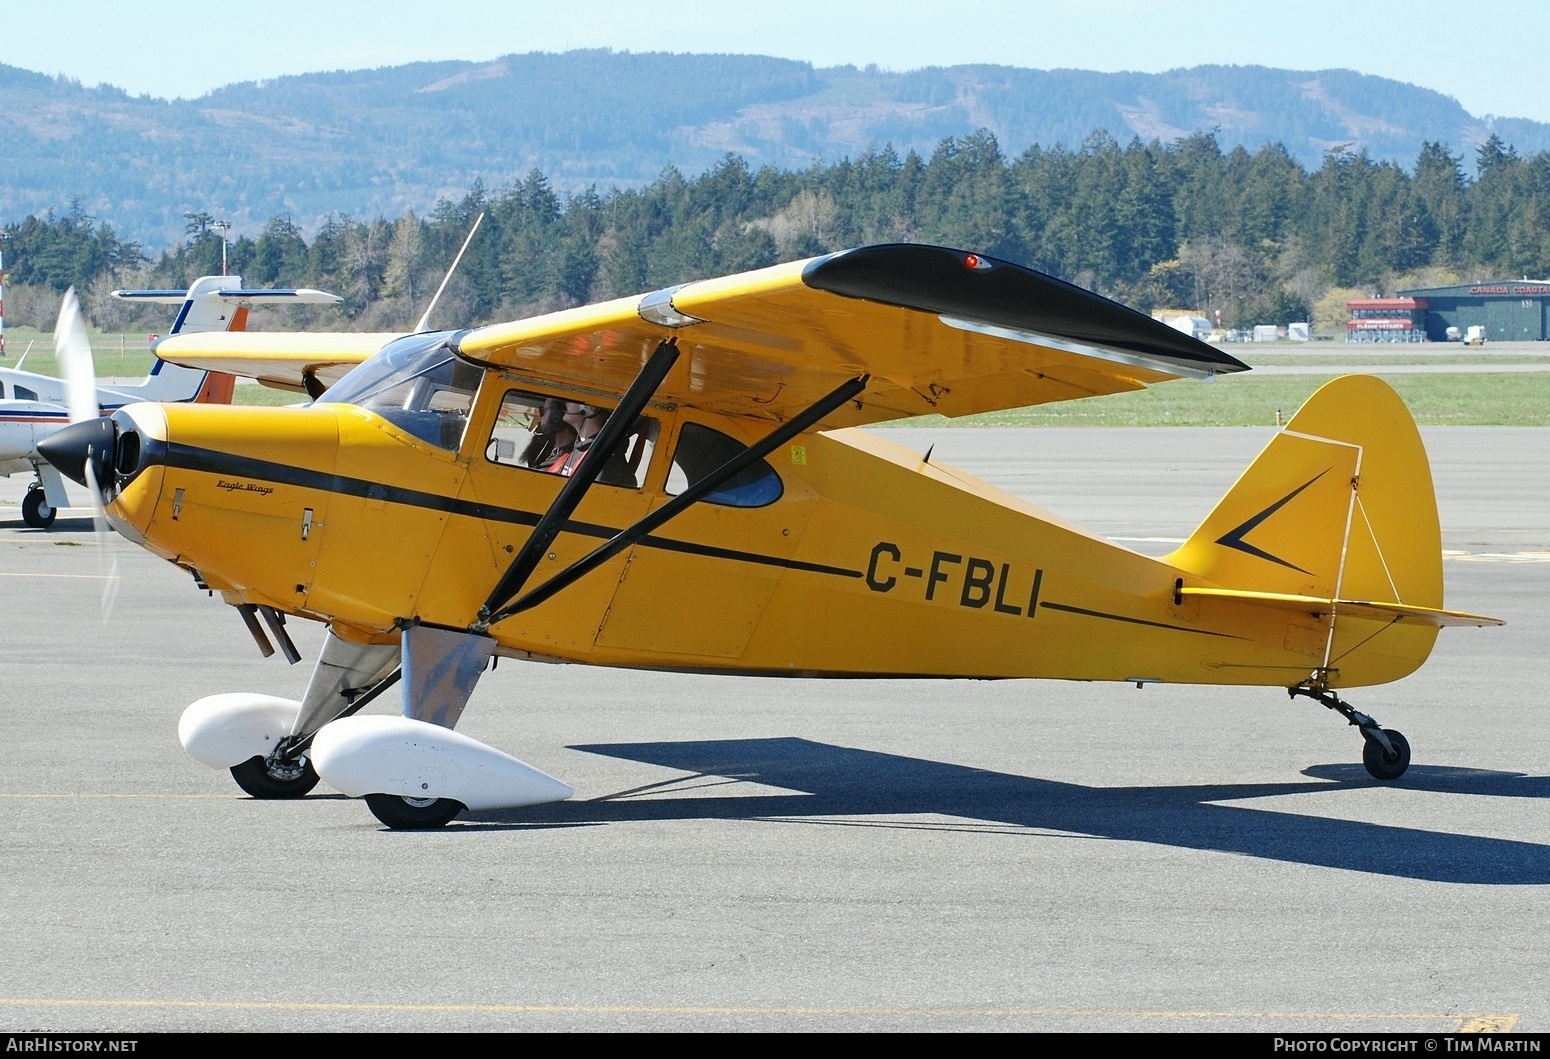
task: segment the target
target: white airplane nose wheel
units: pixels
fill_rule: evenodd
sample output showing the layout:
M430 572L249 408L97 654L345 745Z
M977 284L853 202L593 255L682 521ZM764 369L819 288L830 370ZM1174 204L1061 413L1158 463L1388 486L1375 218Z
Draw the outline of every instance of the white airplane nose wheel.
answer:
M462 803L448 798L417 798L379 793L365 795L365 801L372 814L383 824L392 830L432 830L444 826L466 808Z
M301 798L312 790L320 780L310 760L305 756L292 760L255 756L244 762L231 767L230 771L235 781L241 789L256 799L264 800Z

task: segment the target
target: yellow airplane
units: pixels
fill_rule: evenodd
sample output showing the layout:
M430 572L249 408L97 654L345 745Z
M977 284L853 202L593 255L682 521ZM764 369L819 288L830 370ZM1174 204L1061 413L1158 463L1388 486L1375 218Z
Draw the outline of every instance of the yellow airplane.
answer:
M46 456L76 481L96 480L116 528L235 605L263 649L271 649L260 619L294 662L286 616L325 622L329 631L302 701L238 692L192 704L179 723L184 747L259 798L302 796L321 778L367 805L388 828L438 828L458 814L568 798L566 784L453 729L492 656L637 668L779 676L1037 678L1273 686L1323 703L1361 730L1366 768L1378 779L1397 779L1410 762L1407 740L1346 704L1337 691L1400 679L1426 660L1440 626L1500 622L1444 609L1439 526L1428 464L1417 430L1398 396L1373 377L1342 377L1316 392L1179 549L1162 558L1145 557L856 427L931 412L954 416L1136 389L1167 380L1245 370L1232 356L1094 294L1013 263L935 246L873 246L499 325L392 337L202 334L164 340L158 353L174 363L247 374L321 395L310 407L246 408L140 403L48 439ZM358 712L402 679L400 716Z

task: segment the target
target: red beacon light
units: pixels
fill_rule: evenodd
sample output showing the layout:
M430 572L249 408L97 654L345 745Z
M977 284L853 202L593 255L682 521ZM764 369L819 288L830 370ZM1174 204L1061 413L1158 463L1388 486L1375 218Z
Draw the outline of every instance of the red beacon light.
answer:
M965 256L964 261L965 266L972 270L987 270L991 268L990 261L978 255L970 253Z

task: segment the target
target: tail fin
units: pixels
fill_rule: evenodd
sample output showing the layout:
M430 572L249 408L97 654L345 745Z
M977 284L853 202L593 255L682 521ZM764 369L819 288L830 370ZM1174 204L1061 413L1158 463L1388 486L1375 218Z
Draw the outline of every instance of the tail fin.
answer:
M1494 623L1488 619L1444 611L1440 529L1429 466L1417 428L1399 396L1384 382L1369 376L1345 376L1320 388L1268 445L1169 562L1185 573L1178 594L1278 608L1288 612L1288 643L1323 641L1315 677L1337 687L1379 683L1407 675L1427 658L1440 625Z
M309 288L291 289L245 289L241 276L208 276L197 279L187 290L114 290L113 296L122 300L176 305L181 306L168 333L172 335L219 331L245 331L251 304L333 304L342 300L337 296ZM186 367L158 360L143 382L116 387L115 396L128 400L207 403L231 403L236 378L230 374Z
M212 404L231 404L234 396L236 379L234 375L224 372L210 371L205 374L203 383L193 398L193 403Z

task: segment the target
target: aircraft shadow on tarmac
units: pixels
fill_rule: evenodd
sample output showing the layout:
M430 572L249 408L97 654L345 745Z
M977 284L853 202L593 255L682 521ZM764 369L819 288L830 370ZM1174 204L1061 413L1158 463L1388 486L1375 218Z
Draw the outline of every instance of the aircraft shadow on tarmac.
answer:
M1090 787L830 745L794 738L583 745L572 749L684 771L692 776L597 799L464 815L462 827L590 826L646 820L882 817L900 827L922 826L898 818L925 814L955 817L981 825L1015 826L1245 855L1267 859L1439 882L1514 885L1550 883L1550 845L1441 832L1219 804L1275 796L1373 787L1361 765L1321 765L1307 770L1308 782L1233 785ZM1461 768L1413 766L1397 787L1447 793L1538 798L1550 796L1550 781L1542 777ZM727 797L726 780L754 783L790 792Z
M68 532L91 533L94 529L94 519L89 515L86 516L58 516L49 528L43 529L28 526L19 516L13 519L0 519L0 528L13 529L26 534L55 534Z

